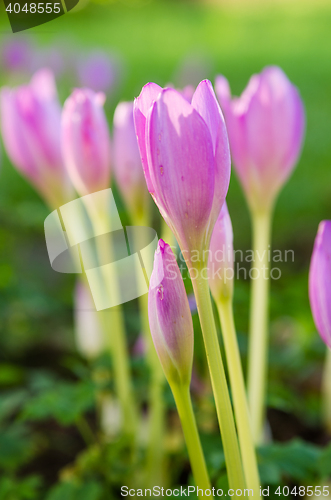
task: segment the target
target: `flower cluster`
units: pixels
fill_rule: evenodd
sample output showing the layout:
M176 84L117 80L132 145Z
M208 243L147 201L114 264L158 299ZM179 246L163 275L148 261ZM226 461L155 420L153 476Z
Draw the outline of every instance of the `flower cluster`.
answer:
M216 95L210 81L204 80L194 89L190 86L180 90L148 82L134 101L118 103L114 114L112 135L109 130L105 109L105 90L114 83L114 75L102 54L96 54L79 67L83 88L76 88L60 108L53 72L45 68L36 72L29 83L16 88L2 87L0 99L2 136L7 154L12 163L32 184L53 210L74 199L75 192L82 197L108 188L114 180L133 223L137 225L152 219L148 205L150 194L177 241L189 271L195 297L190 299L196 304L201 326L230 487L240 489L246 486L257 492L260 482L254 445L263 441L267 387L265 382L268 353L268 282L271 272L262 273L269 256L272 214L277 195L297 163L302 147L305 130L305 112L299 92L279 67L269 67L251 78L241 97L232 98L229 85L224 76L218 75L215 83ZM148 357L151 372L150 411L154 432L161 446L164 416L160 404L165 375L172 390L182 425L194 476L198 486L208 489L210 484L190 397L190 386L194 361L194 333L190 306L177 260L168 243L160 238L155 256L147 301L140 303L144 336L140 337L143 347L137 350ZM82 280L76 287L76 322L78 348L89 358L94 358L109 345L113 359L115 385L121 413L123 428L134 442L139 411L134 401L124 317L120 306L114 308L110 336L109 321L104 316L82 312L93 307L87 284ZM252 279L252 293L248 361L248 401L236 335L232 304L235 283L234 272L233 229L226 199L230 181L231 157L249 206L253 229L252 261L259 275ZM331 349L331 220L320 224L313 251L309 280L309 296L316 327L323 341ZM232 394L231 400L215 323L210 290L219 314ZM28 56L28 48L17 44L5 53L5 63L17 68ZM100 277L100 289L110 289L106 274ZM104 257L104 248L96 243L98 257ZM150 445L150 457L156 452L153 439ZM115 252L108 240L109 253ZM100 78L89 80L96 72ZM91 225L96 223L91 214Z

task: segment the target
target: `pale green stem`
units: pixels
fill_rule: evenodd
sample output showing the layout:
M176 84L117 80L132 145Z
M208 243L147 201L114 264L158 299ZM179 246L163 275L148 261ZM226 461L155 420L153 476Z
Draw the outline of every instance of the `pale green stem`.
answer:
M130 373L129 362L129 358L124 328L122 310L120 306L115 306L109 310L100 312L101 314L103 329L105 333L106 341L111 355L114 368L114 376L116 392L118 396L123 414L123 430L126 435L133 436L136 434L137 426L137 412L133 396L133 391Z
M163 397L163 391L165 380L164 373L155 349L150 330L148 312L148 293L139 297L140 312L142 329L147 350L147 358L150 370L149 405L149 437L147 451L146 483L147 487L151 487L162 484L162 480L164 452L163 442L164 438L165 418L165 411ZM150 222L146 209L140 216L132 213L132 219L135 226L149 226Z
M233 313L232 298L228 297L217 301L217 306L220 318L230 380L235 414L244 472L247 488L252 489L255 497L259 495L260 482L256 454L252 434L243 374L240 356L236 334Z
M147 473L146 477L147 487L152 487L156 485L162 485L164 482L164 444L165 422L165 410L163 397L164 381L157 378L152 381L150 389L149 432L150 431L147 451L146 472Z
M123 414L123 432L129 436L133 436L136 434L137 422L137 412L134 401L130 370L129 357L126 340L124 320L121 306L118 305L104 311L99 312L106 342L112 357L114 367L116 392L120 401ZM92 223L96 230L96 234L107 233L103 228L105 222L104 215L98 212L97 208L90 205L86 207L89 213ZM107 262L106 257L110 262L113 251L110 239L106 241L97 239L97 251L100 262ZM117 288L117 283L109 283L102 266L101 269L102 277L105 289L110 294L116 294Z
M323 374L322 385L322 409L323 413L322 414L324 425L328 432L331 433L331 348L327 347L326 355Z
M200 498L205 498L204 491L210 488L210 482L201 445L192 405L189 387L185 385L173 384L171 387L173 393L181 423L189 456L194 479L197 487L203 490L198 496Z
M245 488L244 478L233 414L220 349L213 313L209 288L207 277L203 275L203 269L192 268L192 283L196 299L203 336L212 385L220 430L223 444L228 477L229 487L235 489L240 489Z
M251 296L249 338L248 363L248 399L252 425L253 437L256 444L263 443L263 432L265 416L266 383L267 375L268 343L268 315L269 293L269 282L270 264L268 257L270 240L271 222L271 218L272 214L271 209L259 212L252 212L253 236L254 264L254 271L251 269Z
M163 397L163 390L165 381L165 377L153 343L149 327L148 312L148 295L146 294L139 298L141 316L145 342L148 350L147 357L151 376L149 392L149 438L147 452L147 475L146 479L147 487L151 487L162 484L162 478L164 451L163 445L165 421L165 411Z

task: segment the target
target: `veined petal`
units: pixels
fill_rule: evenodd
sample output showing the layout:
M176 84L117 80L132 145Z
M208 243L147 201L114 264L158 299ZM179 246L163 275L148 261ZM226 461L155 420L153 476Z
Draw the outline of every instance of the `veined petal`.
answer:
M139 96L134 100L134 121L138 144L139 149L144 172L148 189L150 193L153 193L153 186L151 182L148 166L146 147L146 121L148 113L152 105L162 90L161 87L154 83L148 83L143 88Z
M323 341L331 348L331 219L320 223L314 247L310 268L309 277L309 294L311 307L316 327Z
M208 80L203 80L198 86L193 96L192 101L192 105L204 120L208 126L212 139L214 152L215 154L218 132L220 123L223 118L220 107L217 101L211 82Z
M233 292L233 280L234 276L233 263L234 258L233 253L233 234L232 225L226 202L224 202L223 206L215 225L212 235L210 245L209 251L208 271L209 285L214 298L217 302L218 298L231 297Z
M225 201L229 187L231 171L231 161L230 150L227 132L224 120L223 115L219 125L216 142L215 163L215 188L211 218L210 229L212 230L222 207Z
M180 93L172 89L165 89L161 93L151 109L147 121L147 147L148 161L156 202L161 206L176 229L178 236L185 248L199 248L208 225L213 202L215 182L215 162L211 135L205 122L196 110L182 97Z
M210 224L210 232L212 230L225 200L229 185L231 168L231 162L228 138L224 118L210 81L204 80L198 86L192 100L192 105L200 114L208 126L212 139L215 158L215 186L212 211L212 216Z

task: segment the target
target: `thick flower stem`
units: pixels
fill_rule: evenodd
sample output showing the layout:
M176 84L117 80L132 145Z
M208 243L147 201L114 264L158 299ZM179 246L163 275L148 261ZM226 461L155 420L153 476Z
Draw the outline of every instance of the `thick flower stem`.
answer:
M230 488L237 489L245 488L244 478L233 414L220 349L212 308L211 300L208 281L202 269L192 268L192 282L196 299L206 352L211 379L215 402L219 425L223 444L229 484Z
M248 399L252 425L253 437L256 444L260 444L263 440L263 433L265 414L265 399L267 370L268 348L268 316L270 263L268 257L269 251L271 224L271 218L272 214L271 210L260 211L252 212L253 236L254 264L254 270L251 271L251 296L249 338L248 365Z
M149 325L148 308L148 294L139 296L139 304L142 330L147 351L147 357L150 373L150 382L148 398L149 404L149 438L147 447L146 482L147 487L152 487L161 484L163 479L162 475L163 471L164 449L163 445L165 421L165 411L163 397L163 392L165 381L166 381L162 367L158 358L152 338ZM148 204L140 214L136 213L131 214L132 220L135 226L150 226L150 221L148 215ZM139 245L139 240L136 244Z
M171 388L173 393L180 419L183 431L194 478L197 487L204 491L198 492L198 498L205 498L205 490L210 489L210 482L201 445L191 400L189 386L178 384L172 384Z
M129 358L126 341L123 317L121 306L116 306L107 311L103 312L102 317L102 324L106 339L107 345L111 354L114 368L114 375L116 392L118 396L123 414L123 431L125 435L133 438L136 434L137 422L137 414L134 402L129 364Z
M224 343L231 386L232 394L240 447L246 484L247 488L252 489L255 496L259 496L259 492L260 482L256 455L253 441L244 380L240 356L236 334L233 315L232 298L229 297L218 300L217 306L221 323L223 339Z
M326 355L323 374L322 385L322 416L324 425L327 431L331 434L331 348L327 347Z
M146 294L139 298L140 310L142 321L142 326L147 349L147 357L150 370L149 405L149 428L150 432L149 436L147 452L147 475L146 479L147 487L152 487L156 485L162 484L162 479L164 451L163 443L164 435L165 416L164 416L165 411L163 397L163 390L165 381L165 377L153 343L149 327L148 312L148 295Z

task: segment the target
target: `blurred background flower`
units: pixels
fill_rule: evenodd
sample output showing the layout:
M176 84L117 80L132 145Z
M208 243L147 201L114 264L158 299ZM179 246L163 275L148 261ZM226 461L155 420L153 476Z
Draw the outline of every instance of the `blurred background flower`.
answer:
M87 87L95 91L109 92L116 82L117 72L115 64L105 52L97 51L83 56L79 56L77 66L77 73L79 86Z

